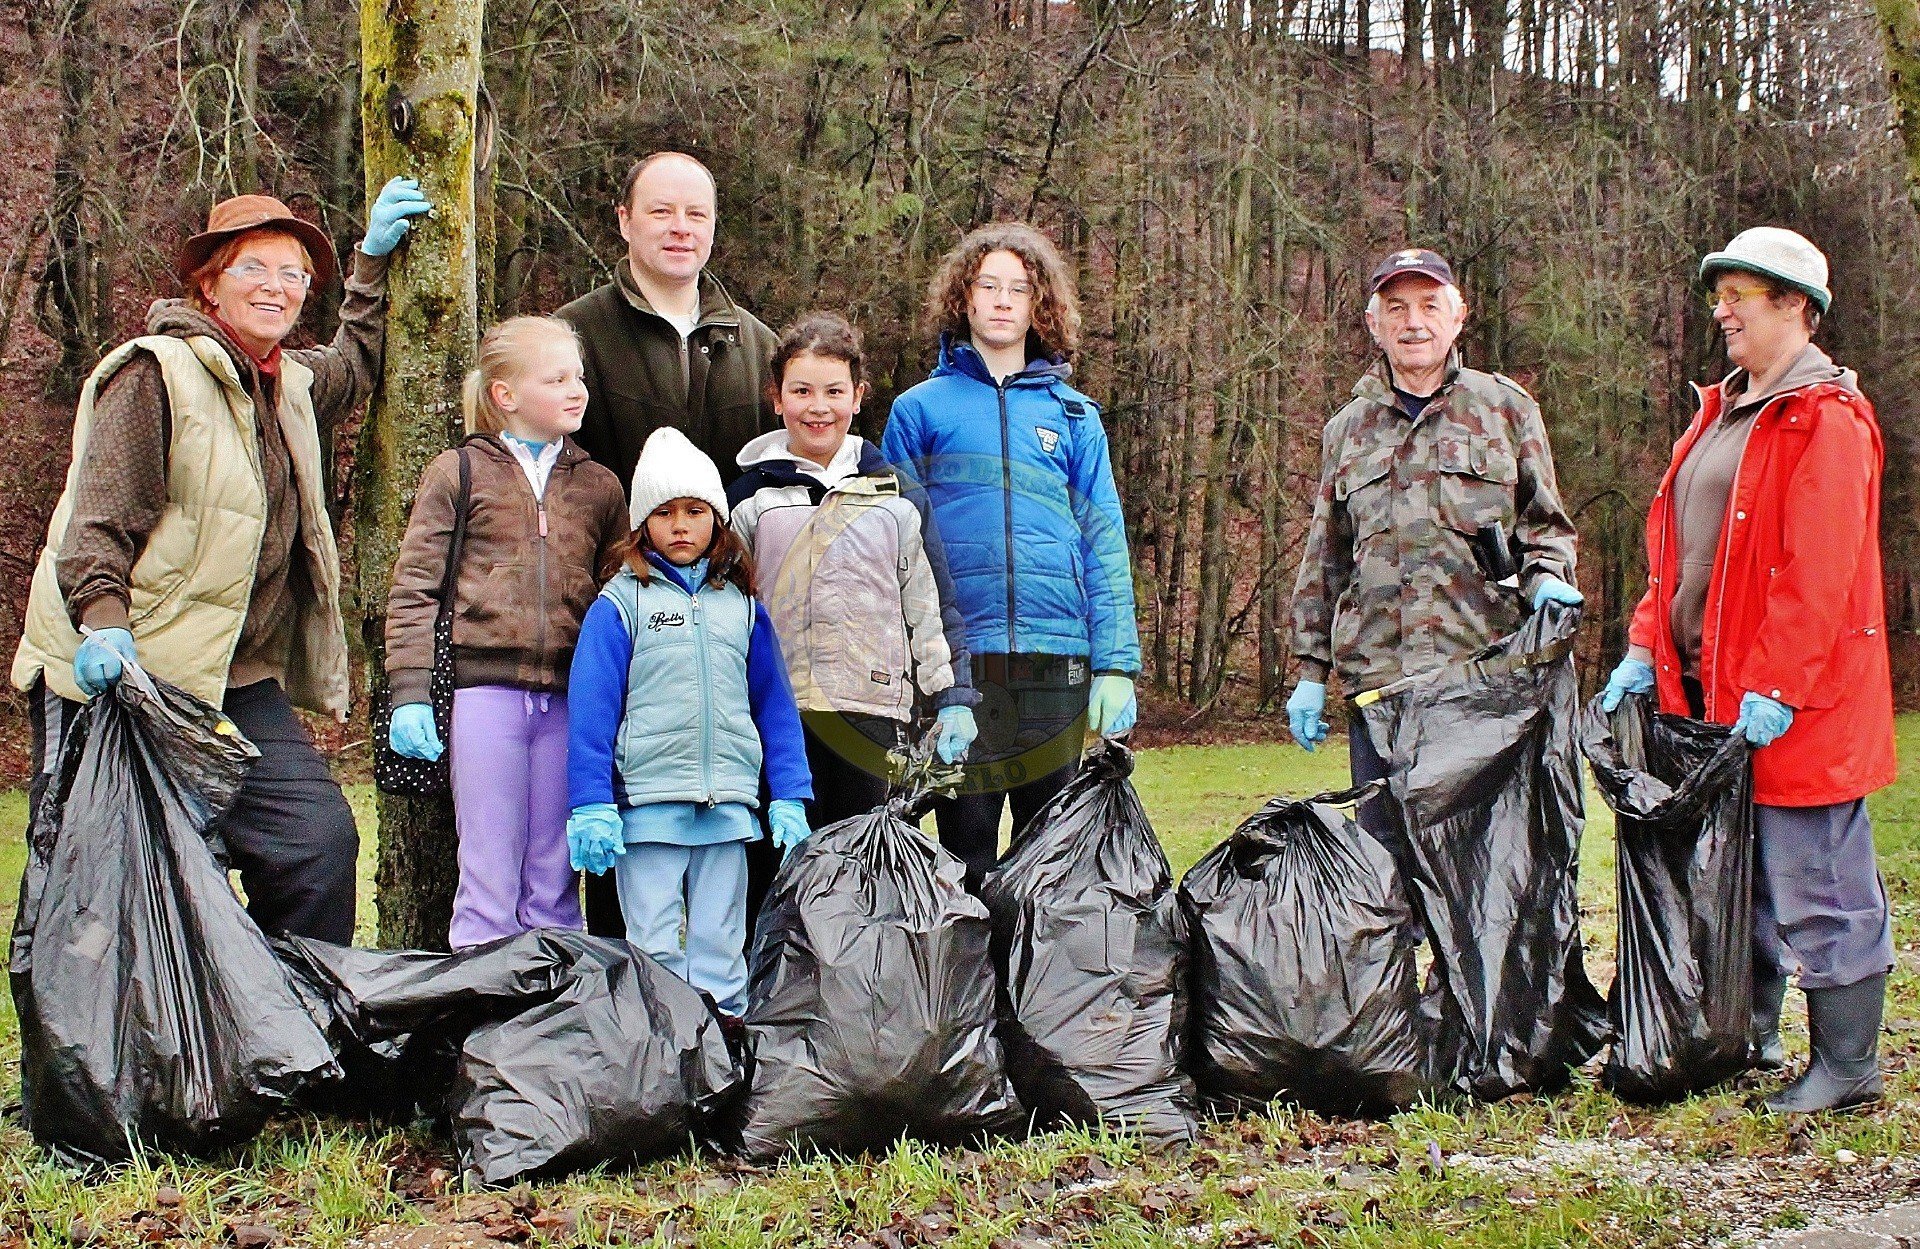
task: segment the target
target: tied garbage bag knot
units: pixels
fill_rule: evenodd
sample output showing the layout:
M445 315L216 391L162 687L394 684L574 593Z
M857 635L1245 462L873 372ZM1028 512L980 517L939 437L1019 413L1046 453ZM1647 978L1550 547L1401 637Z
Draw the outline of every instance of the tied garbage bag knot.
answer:
M1180 901L1192 925L1194 948L1194 1067L1203 1093L1230 1107L1262 1106L1277 1096L1331 1114L1387 1114L1411 1104L1427 1090L1413 945L1404 938L1412 913L1390 853L1341 810L1372 797L1377 783L1303 800L1276 797L1191 868L1181 883Z
M1002 981L1001 1022L1014 1086L1021 1100L1045 1121L1110 1122L1156 1143L1188 1142L1195 1138L1194 1095L1186 1070L1188 928L1160 842L1129 780L1134 756L1118 742L1102 741L1072 781L1040 812L981 890L992 919L994 962Z
M1587 706L1582 722L1583 750L1616 821L1619 928L1616 978L1607 1003L1614 1036L1601 1081L1619 1097L1642 1102L1672 1101L1732 1077L1749 1068L1753 986L1753 918L1754 832L1751 797L1751 752L1744 737L1723 726L1655 712L1650 698L1633 693L1609 716L1597 700Z
M203 1155L247 1142L285 1101L309 1083L336 1074L332 1051L257 927L239 902L211 843L258 752L217 709L129 664L120 683L79 710L66 736L57 772L34 818L11 946L10 981L20 1025L23 1115L36 1141L54 1151L93 1161L125 1161L139 1145Z

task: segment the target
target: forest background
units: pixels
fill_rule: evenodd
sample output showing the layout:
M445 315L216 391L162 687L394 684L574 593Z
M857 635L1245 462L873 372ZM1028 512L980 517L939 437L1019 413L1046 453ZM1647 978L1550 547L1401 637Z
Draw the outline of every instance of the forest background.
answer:
M877 373L860 431L877 437L892 396L924 376L933 350L917 314L930 268L965 228L993 218L1031 217L1053 232L1077 262L1089 333L1075 382L1104 403L1132 540L1152 723L1164 733L1241 733L1285 699L1285 613L1318 471L1319 430L1373 356L1361 322L1365 275L1382 252L1411 243L1451 257L1473 310L1463 342L1469 362L1515 376L1540 399L1581 540L1579 576L1594 618L1582 664L1592 682L1624 647L1624 620L1645 580L1640 533L1649 495L1695 405L1688 383L1718 379L1726 364L1692 277L1699 257L1748 224L1788 224L1812 237L1834 262L1836 302L1819 341L1861 375L1886 433L1885 559L1898 682L1908 706L1920 681L1919 255L1879 24L1867 0L805 0L487 0L474 147L478 322L552 308L605 279L621 250L611 205L629 162L661 146L693 150L717 172L722 212L713 266L738 299L776 326L812 306L843 309L866 331ZM174 293L173 249L217 197L262 189L281 196L351 247L364 216L360 5L342 0L0 0L0 102L8 148L0 185L0 651L12 652L31 568L66 467L73 395L102 350L139 329L148 299ZM337 439L334 501L351 557L357 490L395 491L356 424ZM329 335L334 290L315 299L306 332ZM474 0L406 4L406 23Z

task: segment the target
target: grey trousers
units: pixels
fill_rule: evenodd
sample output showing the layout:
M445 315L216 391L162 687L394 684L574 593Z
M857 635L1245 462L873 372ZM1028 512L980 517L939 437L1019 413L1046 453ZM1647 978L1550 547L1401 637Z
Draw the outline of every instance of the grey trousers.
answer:
M1840 988L1889 971L1894 961L1889 905L1876 861L1871 828L1863 800L1826 806L1795 808L1755 805L1756 846L1754 946L1757 970L1783 976L1797 972L1801 989Z

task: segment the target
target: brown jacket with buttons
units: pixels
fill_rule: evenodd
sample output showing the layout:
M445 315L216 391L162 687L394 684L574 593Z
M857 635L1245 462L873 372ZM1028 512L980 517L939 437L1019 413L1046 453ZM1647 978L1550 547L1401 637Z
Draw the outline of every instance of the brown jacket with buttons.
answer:
M564 692L580 627L618 544L628 534L627 510L618 480L568 439L548 477L543 501L537 500L522 465L497 437L478 434L464 444L470 463L471 501L462 557L455 579L452 638L455 686L504 685L539 692ZM434 646L433 633L459 492L459 449L442 452L424 473L395 569L386 622L387 667L394 705L428 701Z
M747 442L779 426L768 391L768 366L778 338L762 321L734 303L716 277L701 274L699 321L685 341L675 327L654 311L632 280L628 260L621 259L613 281L562 307L555 314L573 326L581 339L589 403L575 440L595 461L610 468L626 490L646 437L662 426L675 426L727 472Z

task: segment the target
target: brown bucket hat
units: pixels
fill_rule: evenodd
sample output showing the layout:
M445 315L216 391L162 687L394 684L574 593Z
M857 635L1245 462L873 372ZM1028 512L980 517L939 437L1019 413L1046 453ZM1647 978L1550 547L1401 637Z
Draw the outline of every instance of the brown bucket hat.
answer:
M242 195L219 202L210 209L206 230L189 238L179 251L175 271L184 283L228 238L266 225L297 238L304 244L313 262L315 287L323 287L334 280L339 268L331 240L320 228L295 216L286 205L274 197L263 195Z

